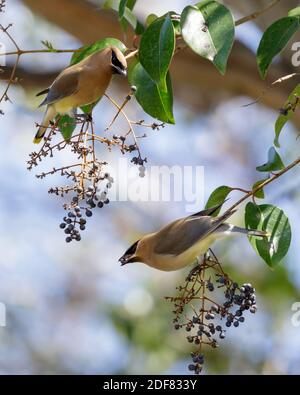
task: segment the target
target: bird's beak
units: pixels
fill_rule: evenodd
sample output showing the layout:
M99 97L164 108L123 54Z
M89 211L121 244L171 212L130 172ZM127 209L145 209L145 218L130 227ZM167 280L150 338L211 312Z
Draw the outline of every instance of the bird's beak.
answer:
M138 262L140 262L140 259L136 256L133 254L126 254L122 256L119 260L119 261L121 264L121 266L123 266L129 263Z
M120 69L120 74L124 76L125 77L127 77L127 70L125 69L121 70Z
M111 67L112 65L113 72L114 74L118 74L123 76L126 77L127 75L127 69L122 68L114 65L112 63Z
M128 263L129 263L128 260L129 259L125 257L127 256L122 256L119 260L119 261L121 264L121 266L123 266Z

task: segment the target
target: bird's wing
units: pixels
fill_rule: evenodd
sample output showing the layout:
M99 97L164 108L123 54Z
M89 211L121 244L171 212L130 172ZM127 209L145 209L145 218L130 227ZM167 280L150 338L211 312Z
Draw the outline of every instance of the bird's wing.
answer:
M226 199L221 203L217 205L211 207L203 210L194 214L193 213L190 217L208 216L210 216L220 208L221 208L223 204L228 200Z
M158 242L155 244L154 253L163 254L179 255L210 234L218 228L227 218L233 214L233 211L220 217L214 218L200 214L199 216L194 215L186 218L175 221L164 228L156 234Z
M44 90L37 93L36 95L37 97L48 93L50 89L51 88L48 88L44 89Z
M68 69L64 70L55 80L49 89L48 93L46 97L40 106L47 105L54 103L66 97L70 96L78 91L79 80L81 68L74 69L76 70Z

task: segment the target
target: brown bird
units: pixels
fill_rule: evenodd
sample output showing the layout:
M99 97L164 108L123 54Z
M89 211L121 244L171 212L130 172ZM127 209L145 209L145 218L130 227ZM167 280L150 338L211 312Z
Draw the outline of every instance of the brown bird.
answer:
M43 121L34 138L34 143L39 143L45 134L50 122L59 114L69 113L74 115L76 108L85 105L91 104L99 100L105 92L114 73L120 74L126 76L127 72L127 63L125 58L121 51L115 47L108 47L100 51L93 53L78 63L63 70L54 81L49 88L37 94L37 96L48 93L46 97L40 106L47 106Z
M199 212L190 216L176 220L158 231L144 236L130 247L119 260L122 266L132 262L141 262L146 264L151 267L164 271L172 271L180 269L196 261L201 255L205 254L213 242L219 238L235 233L243 233L249 236L265 237L269 235L266 232L257 230L249 230L232 225L225 222L235 211L234 210L218 217L211 216L223 203L222 204Z

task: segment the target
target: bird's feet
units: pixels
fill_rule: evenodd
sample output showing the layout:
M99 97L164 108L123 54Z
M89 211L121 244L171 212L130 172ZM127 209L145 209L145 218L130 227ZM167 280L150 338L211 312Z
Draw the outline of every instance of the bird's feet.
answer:
M85 114L77 114L76 117L78 120L85 122L92 122L93 118L92 120L92 115L90 114L83 113Z

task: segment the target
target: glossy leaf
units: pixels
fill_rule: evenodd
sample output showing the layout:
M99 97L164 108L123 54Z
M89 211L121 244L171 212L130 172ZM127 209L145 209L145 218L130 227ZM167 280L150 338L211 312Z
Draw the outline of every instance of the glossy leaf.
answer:
M136 87L135 98L144 110L147 113L153 117L162 121L163 122L174 124L175 123L173 115L173 94L171 80L169 74L167 74L166 81L167 90L161 90L159 84L153 81L152 79L143 67L139 62L133 62L130 66L128 72L128 76L130 84Z
M66 141L70 140L74 131L76 127L76 118L74 117L70 117L70 116L66 114L61 116L58 122L58 127L61 133Z
M261 198L259 199L264 199L265 196L263 188L258 190L254 193L254 197ZM252 187L252 191L253 191L257 188L268 179L266 178L267 179L263 179L258 181L254 183Z
M131 10L134 8L136 1L137 0L120 0L119 8L118 11L119 15L119 19L122 19L124 16L126 9L126 7Z
M97 41L90 45L85 46L81 48L73 54L70 64L72 65L77 63L93 53L104 49L110 46L114 46L121 50L123 53L127 49L125 45L119 40L114 38L106 38L101 40Z
M227 62L233 44L235 31L234 22L232 15L228 8L216 1L210 0L205 0L193 6L187 6L183 11L181 17L181 28L183 38L190 48L198 54L211 61L215 64L220 73L225 74Z
M269 236L264 238L260 238L251 236L249 239L251 244L255 250L270 267L274 267L279 264L288 252L291 240L291 229L288 218L281 209L272 205L265 204L263 205L256 205L251 202L249 202L246 207L245 214L245 223L247 228L261 230L268 232Z
M123 17L133 28L136 34L140 34L144 31L144 27L143 26L138 20L129 7L125 7ZM111 9L118 12L119 15L120 0L106 0L101 8L106 9Z
M158 19L158 16L156 14L152 13L148 15L146 19L146 25L147 27L153 23L154 21Z
M297 17L286 17L278 20L271 25L267 29L264 33L260 42L257 52L257 61L260 74L262 78L265 78L268 69L274 57L277 55L285 48L289 41L299 28L300 24L300 19Z
M161 89L166 89L166 76L174 53L175 45L175 37L174 28L170 17L168 14L163 17L157 19L146 29L141 38L139 53L139 59L142 66L156 83L161 84Z
M119 16L119 20L124 31L126 31L127 27L128 27L128 23L125 17L126 7L130 10L132 10L136 2L136 0L120 0L118 12Z
M284 168L284 165L279 154L278 153L275 149L274 147L271 147L268 152L268 162L263 165L256 167L256 170L260 172L268 172L273 171L280 170Z
M300 17L300 8L299 6L289 11L288 14L289 17Z
M172 23L174 28L175 36L180 36L182 32L181 31L181 27L180 20L174 19L172 19Z
M292 118L299 104L300 94L300 84L298 84L289 96L287 101L283 107L280 111L281 112L276 121L275 126L275 135L274 144L276 147L280 147L279 141L279 137L283 128L288 121Z
M217 205L220 204L225 201L227 197L232 190L232 188L228 186L221 186L217 188L211 193L211 194L206 204L205 208L209 208ZM221 206L213 215L213 216L217 216L219 213L221 209Z

